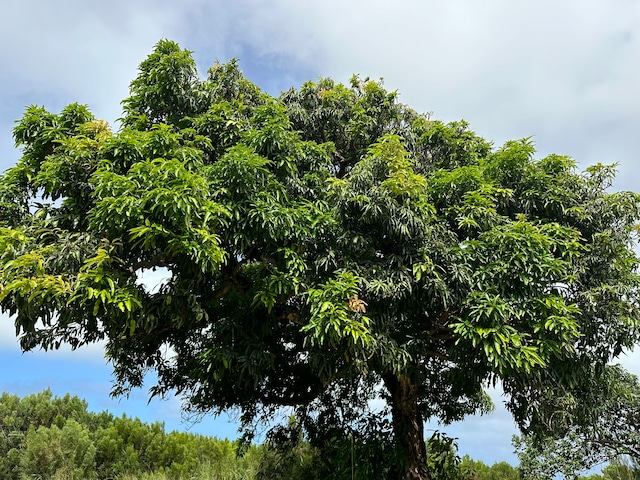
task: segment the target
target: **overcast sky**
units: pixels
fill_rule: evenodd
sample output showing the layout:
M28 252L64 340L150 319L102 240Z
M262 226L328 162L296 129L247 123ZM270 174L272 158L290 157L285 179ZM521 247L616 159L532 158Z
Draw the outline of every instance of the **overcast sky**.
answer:
M384 79L386 88L399 91L401 100L419 111L433 112L433 117L447 121L465 119L477 133L499 145L506 140L532 136L541 157L551 152L573 156L582 168L595 163L619 163L619 176L614 188L640 191L640 165L637 158L640 123L640 3L636 0L451 0L434 2L430 0L327 0L320 2L293 0L182 0L112 0L108 2L85 0L6 0L0 8L0 168L4 170L16 162L21 154L12 147L11 128L28 104L39 104L56 113L71 101L87 104L96 116L112 123L120 116L120 101L127 96L129 82L136 76L136 68L160 38L170 38L193 52L202 73L216 61L237 57L247 77L272 94L323 76L346 82L353 73ZM130 400L109 401L110 376L98 346L80 352L32 353L20 356L11 321L3 316L0 320L0 389L23 395L49 386L58 394L71 393L89 399L91 409L126 412L146 420L165 420L169 428L186 428L180 421L178 401L146 403L146 391L134 392ZM460 451L487 463L502 460L515 462L509 440L515 431L507 412L500 408L493 414L443 430L459 438ZM235 426L224 419L206 420L192 429L214 435L235 437ZM640 374L639 352L622 360L629 369Z

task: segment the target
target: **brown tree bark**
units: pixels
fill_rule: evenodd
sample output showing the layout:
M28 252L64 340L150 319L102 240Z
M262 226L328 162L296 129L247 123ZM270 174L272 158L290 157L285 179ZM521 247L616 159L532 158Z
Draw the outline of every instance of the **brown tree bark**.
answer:
M400 480L432 480L427 468L426 447L424 437L424 427L422 415L418 408L418 393L417 388L407 376L400 374L387 374L382 377L385 385L390 394L393 427L395 437L405 461L404 465L397 465L393 478Z

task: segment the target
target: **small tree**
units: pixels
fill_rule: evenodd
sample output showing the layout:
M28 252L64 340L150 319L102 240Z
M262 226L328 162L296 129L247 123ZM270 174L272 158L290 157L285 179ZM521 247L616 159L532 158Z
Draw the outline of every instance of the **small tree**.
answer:
M24 451L22 458L22 471L25 476L33 476L50 479L59 476L72 480L95 479L95 457L96 451L87 427L69 418L60 429L56 424L49 427L41 426L37 430L31 427L26 436Z
M377 82L353 76L348 87L323 78L274 99L243 78L234 62L213 65L206 80L199 79L191 54L165 39L143 63L125 102L121 131L115 133L81 105L69 105L58 115L30 106L13 133L24 157L0 179L0 307L14 316L23 350L106 341L116 380L116 395L141 385L145 372L155 369L159 381L152 394L181 393L189 409L204 412L239 408L245 425L290 406L311 440L368 423L370 399L381 398L387 403L392 425L369 433L395 445L388 476L400 479L429 479L422 421L433 416L445 422L491 408L484 387L501 380L515 419L525 432L555 431L590 420L591 404L581 393L611 359L638 340L638 260L632 250L640 198L634 193L608 193L615 169L597 164L580 173L571 158L554 155L535 161L531 140L511 141L496 150L461 122L444 124L412 111ZM167 280L153 289L141 282L142 274L155 268L166 272Z
M622 458L605 467L602 471L603 480L637 480L640 476L640 470L631 463Z

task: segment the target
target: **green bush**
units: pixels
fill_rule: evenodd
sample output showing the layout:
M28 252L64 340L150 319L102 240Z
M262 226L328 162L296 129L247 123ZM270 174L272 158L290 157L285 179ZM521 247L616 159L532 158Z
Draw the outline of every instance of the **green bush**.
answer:
M24 446L24 452L21 459L21 471L24 475L46 479L52 479L56 476L71 480L89 480L95 478L95 458L96 450L87 427L80 424L73 419L68 419L61 428L56 425L50 427L40 426L37 430L33 427L29 428Z

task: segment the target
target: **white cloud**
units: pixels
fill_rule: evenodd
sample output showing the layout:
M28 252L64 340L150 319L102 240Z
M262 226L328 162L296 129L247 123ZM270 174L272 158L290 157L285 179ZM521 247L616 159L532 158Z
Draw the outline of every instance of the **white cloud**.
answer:
M126 96L128 84L135 76L136 67L159 38L170 36L194 51L204 69L217 58L248 57L246 61L288 62L294 67L345 81L354 73L386 78L387 87L399 90L405 102L422 111L434 111L435 117L450 120L466 118L477 132L500 144L507 139L533 135L542 154L553 151L570 154L583 163L622 161L625 174L635 170L635 134L640 126L636 113L640 107L640 92L634 85L640 74L640 65L635 60L640 53L640 5L629 0L556 2L549 0L529 2L455 0L450 2L420 1L353 1L299 2L292 0L242 0L235 2L193 0L184 3L120 0L106 4L89 4L77 1L46 3L29 0L13 4L0 21L0 41L15 46L0 53L0 85L27 103L55 95L56 107L75 100L89 104L99 117L112 121L120 114L119 101ZM624 180L625 189L635 186Z
M434 111L435 117L450 120L466 118L480 134L500 143L508 139L534 135L542 154L556 151L572 155L584 163L622 161L627 171L635 158L634 138L640 122L635 114L640 106L640 93L634 84L640 73L640 64L635 60L640 53L640 4L626 0L606 2L574 0L560 3L549 0L527 2L458 0L449 2L401 1L392 5L381 1L353 1L297 2L292 0L260 1L237 1L224 15L227 44L236 49L247 48L264 55L277 54L301 65L313 65L318 74L345 80L353 73L385 77L388 87L400 90L403 100L421 111ZM200 25L216 15L220 4L214 1L209 8L202 7Z
M434 112L436 117L451 120L466 117L479 133L500 143L509 138L534 135L542 151L561 150L588 164L601 158L607 161L633 159L628 147L634 137L619 134L637 132L640 95L635 87L640 65L635 60L640 52L640 5L629 0L556 2L549 0L529 2L455 0L450 2L420 1L354 1L299 2L292 0L243 0L235 2L192 0L180 5L168 1L112 2L92 5L77 1L46 3L29 0L13 4L0 21L0 41L15 46L0 53L1 82L27 98L46 92L93 105L99 117L113 120L120 114L119 102L127 93L128 82L135 77L135 68L160 37L172 37L197 53L203 64L252 51L252 58L263 56L274 62L287 62L313 69L317 74L345 80L353 73L385 77L388 87L400 90L403 100L420 110Z
M141 269L136 272L137 278L137 283L144 286L145 290L150 293L157 293L163 284L170 280L171 276L171 272L166 268L149 269Z
M151 6L153 2L128 2L90 3L77 1L45 2L28 0L12 3L11 9L6 9L0 22L0 42L14 47L1 50L0 61L3 67L2 85L11 87L13 95L19 95L29 102L33 101L29 97L40 99L47 94L56 103L62 100L98 105L97 115L113 122L120 114L119 101L126 95L128 84L135 74L136 67L163 33L170 27L170 18L164 18Z
M39 349L33 350L24 354L34 357L43 357L52 360L64 359L67 358L91 364L105 364L105 342L97 342L73 350L65 343L57 350L44 351ZM13 319L4 314L0 314L0 353L9 353L18 355L21 351L18 337L16 335L14 323Z
M20 352L19 344L17 338L15 334L15 327L12 319L7 316L3 314L0 314L0 351Z
M632 373L640 378L640 347L636 347L632 352L627 352L616 359L615 363L619 363L624 368L628 371Z

